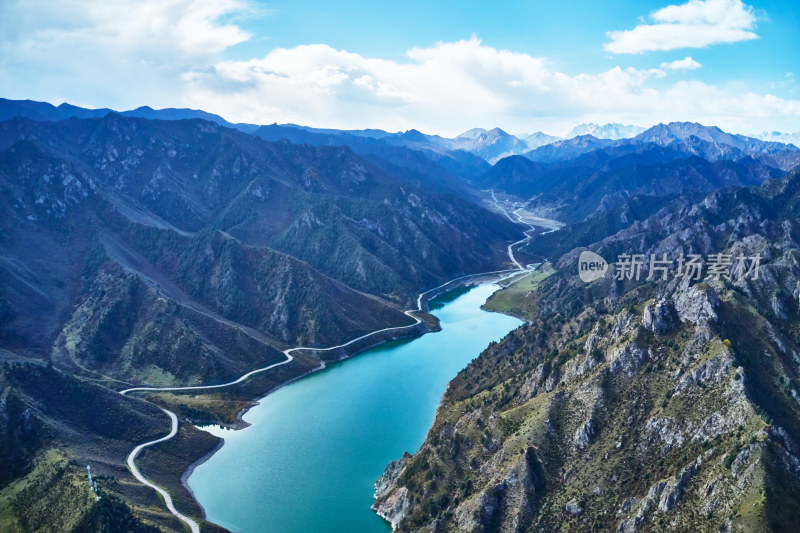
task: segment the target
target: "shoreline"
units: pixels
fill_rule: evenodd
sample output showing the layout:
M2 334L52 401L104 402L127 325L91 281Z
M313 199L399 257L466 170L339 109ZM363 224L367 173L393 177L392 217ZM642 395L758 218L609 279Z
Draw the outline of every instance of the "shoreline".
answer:
M395 340L417 339L429 333L441 331L437 321L437 330L429 327L420 333L399 337L384 339L362 348L349 354L344 355L333 361L327 361L322 360L320 365L288 380L270 389L252 400L252 404L238 411L235 424L222 424L215 422L207 424L218 426L234 431L239 431L252 425L243 419L249 410L259 405L261 400L280 389L302 379L325 369L330 364L342 363L355 357L364 352ZM426 296L423 302L426 310L421 312L429 314L428 305L431 301L445 293L456 290L462 287L497 283L508 277L508 272L501 275L488 275L481 273L454 279L446 283L447 289L431 294L421 293ZM196 497L188 482L195 469L211 459L225 444L225 438L219 437L220 441L217 446L190 464L180 477L181 484L191 496L200 509L204 520L207 520L205 509ZM203 428L193 423L196 428L202 430ZM427 292L432 292L441 287L437 287ZM437 413L442 399L436 409ZM503 287L498 285L498 291Z
M247 413L252 408L260 404L262 400L283 387L326 368L331 364L343 363L373 348L377 348L393 340L415 340L434 330L428 329L420 334L414 335L408 335L401 338L383 339L348 355L329 361L323 361L321 365L274 387L264 394L259 396L258 401L240 411L240 417ZM425 303L428 304L439 296L467 287L491 287L491 294L502 289L501 281L508 278L509 272L502 274L496 274L487 276L483 274L472 276L468 278L455 280L442 291L431 294ZM188 481L195 469L210 459L226 443L224 437L215 431L214 435L223 440L210 452L197 460L181 477L182 482L197 504L202 510L204 519L208 520L205 509L189 486ZM441 407L446 389L438 400L434 412L434 416ZM223 426L234 431L239 430L228 426ZM385 517L378 515L383 520L389 522ZM243 421L248 427L252 424ZM215 422L214 426L221 426ZM485 311L478 306L481 311ZM516 275L516 271L512 273Z
M193 473L195 469L207 461L222 448L225 443L225 439L220 437L219 442L214 448L189 465L185 471L180 475L180 483L187 491L191 497L199 507L201 516L204 521L207 518L205 508L200 503L188 483L188 479Z
M334 349L341 350L363 339L389 331L401 331L409 328L411 335L398 337L393 334L387 339L382 339L366 347L358 348L349 355L345 349L343 355L331 362L338 362L351 358L361 352L399 338L416 338L435 330L440 330L438 319L429 313L428 303L439 295L465 285L486 283L490 281L499 282L511 278L528 269L517 261L513 253L513 247L529 241L534 237L530 234L537 226L525 223L516 212L520 224L527 225L529 229L523 232L524 238L509 245L508 254L512 264L517 268L463 275L452 279L440 285L419 294L417 298L417 309L405 311L404 314L416 320L415 324L408 326L389 327L369 333L335 347L325 348L298 347L284 350L287 359L283 362L250 372L229 383L211 386L189 387L156 389L139 387L120 391L123 395L129 392L144 390L193 390L219 388L238 384L252 375L292 361L291 352L303 349L310 351L330 351ZM320 366L303 373L261 394L249 405L237 413L237 421L231 429L235 430L244 429L250 425L242 418L247 412L258 404L260 400L282 387L325 368L328 363L320 357ZM180 486L184 487L205 518L205 510L188 485L188 479L196 468L212 457L224 444L224 438L214 450L192 462L180 477ZM417 314L430 316L436 319L434 330L424 317ZM174 416L171 412L165 410L169 415ZM421 326L421 333L416 327Z
M330 364L340 363L353 358L366 351L396 340L402 340L415 339L429 333L440 331L437 318L435 327L430 327L424 320L415 325L425 324L425 330L420 332L413 332L408 335L379 340L372 344L359 348L351 353L346 353L338 358L330 361L320 360L320 366L309 370L275 386L252 399L250 405L241 409L236 416L236 421L232 424L227 424L216 421L188 421L201 430L203 425L214 425L236 431L248 428L251 424L242 419L247 412L258 405L261 400L280 389L295 382L325 369ZM478 285L489 283L497 283L508 276L486 275L484 272L465 276L463 280L459 278L455 278L446 284L454 283L453 285L426 298L423 302L426 310L429 302L441 295L465 286ZM428 310L417 311L432 316ZM437 287L428 292L441 288ZM465 279L473 277L476 279ZM482 279L483 275L487 279ZM504 288L500 286L498 290Z

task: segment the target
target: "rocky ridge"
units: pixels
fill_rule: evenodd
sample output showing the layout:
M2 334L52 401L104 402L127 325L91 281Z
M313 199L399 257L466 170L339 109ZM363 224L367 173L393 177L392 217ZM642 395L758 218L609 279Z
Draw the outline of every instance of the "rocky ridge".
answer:
M531 321L488 349L451 382L426 441L402 468L391 473L393 481L376 505L401 489L407 502L402 519L395 523L397 531L650 531L700 529L727 531L790 530L800 517L797 499L800 494L800 401L800 321L797 316L800 293L799 173L782 180L753 189L734 189L712 193L699 203L658 213L589 247L605 257L631 251L648 254L729 253L763 256L758 278L672 278L638 282L603 279L586 286L573 272L578 250L554 260L560 270L531 295Z

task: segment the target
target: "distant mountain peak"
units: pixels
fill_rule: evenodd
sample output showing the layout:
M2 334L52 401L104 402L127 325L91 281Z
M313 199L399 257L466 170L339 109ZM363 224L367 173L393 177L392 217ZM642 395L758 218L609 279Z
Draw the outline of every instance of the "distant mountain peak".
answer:
M785 133L778 131L765 131L761 133L752 135L752 137L762 140L762 141L783 143L792 145L796 147L800 148L800 132L790 133Z
M456 139L474 139L478 137L483 134L487 133L487 130L482 128L473 128L466 131L456 136Z
M742 149L744 145L749 143L747 137L728 133L715 126L707 126L693 122L671 122L666 124L662 123L656 125L637 135L635 139L644 142L653 142L663 145L678 141L687 141L693 138L719 145L727 145L735 148Z
M504 157L525 152L531 148L527 142L497 127L488 130L481 128L473 128L452 139L447 140L447 144L451 147L468 151L482 158L490 163L493 163Z
M610 123L602 125L591 123L584 123L575 127L567 134L566 138L570 138L589 134L600 139L615 139L632 138L645 130L645 128L634 125L626 125L618 123Z
M402 133L402 135L409 137L426 137L426 135L414 128L410 129L409 129Z
M563 138L547 134L541 131L537 131L528 135L527 133L516 134L516 136L526 142L529 148L533 149L562 140Z

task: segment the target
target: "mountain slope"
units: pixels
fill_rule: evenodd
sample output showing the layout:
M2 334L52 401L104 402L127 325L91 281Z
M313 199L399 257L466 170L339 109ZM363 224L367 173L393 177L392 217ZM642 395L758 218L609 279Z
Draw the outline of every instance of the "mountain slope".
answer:
M673 275L646 280L615 281L608 277L586 285L574 272L580 248L552 257L557 271L524 299L526 317L531 321L485 351L452 381L421 450L392 464L377 485L376 509L403 531L568 531L572 530L679 531L702 529L718 531L792 531L800 515L800 375L797 370L800 279L800 222L800 173L754 188L733 188L713 192L697 204L674 203L589 247L608 259L623 253L668 255L725 253L763 256L758 277L690 280Z
M0 529L15 531L125 531L144 533L181 530L156 493L135 481L125 464L126 455L138 444L164 436L169 419L152 403L116 392L136 385L165 386L225 383L257 368L288 361L283 350L293 346L332 346L383 328L415 323L404 312L419 292L459 275L503 268L507 243L520 239L520 228L473 203L463 179L457 193L426 171L433 168L446 179L455 179L434 160L406 147L384 146L404 155L392 161L361 157L345 146L300 146L286 141L271 142L203 119L156 120L107 113L100 117L34 121L19 117L0 123L0 467ZM176 411L181 418L177 436L141 454L136 463L146 477L169 491L179 511L198 518L203 513L179 479L191 464L215 448L220 440L196 429L190 420L237 424L239 413L268 391L385 338L423 333L436 324L430 318L416 326L327 352L295 351L291 361L233 387L197 394L163 393L146 398ZM97 492L88 484L87 464L96 478ZM199 519L204 531L222 530Z
M686 157L683 152L651 145L642 146L630 153L613 150L586 153L562 164L541 164L519 156L503 159L476 181L476 185L486 188L495 188L530 199L529 205L534 208L556 209L556 218L572 223L581 221L592 215L609 211L620 205L629 197L638 195L665 196L676 193L695 191L705 192L734 185L755 185L784 175L781 170L749 160L737 162L725 160L709 161L697 156Z
M492 163L506 156L526 152L530 147L527 142L505 132L498 127L491 130L473 129L458 136L449 143L452 147L468 151Z
M5 530L26 532L129 531L135 533L152 533L181 530L181 525L173 516L162 510L158 496L135 482L121 460L138 442L162 435L167 417L156 406L140 400L124 397L108 389L40 364L19 364L0 364L0 500L0 523ZM191 454L176 454L177 448L152 450L147 461L157 461L177 471L173 482L168 485L180 509L198 515L200 511L188 492L177 481L180 471L188 467L193 454L203 455L218 445L218 439L191 426L182 427L178 439L184 448L193 450ZM88 482L87 464L90 468L98 491L93 491ZM203 531L225 531L213 524L203 522ZM147 475L160 477L157 469L146 468Z
M485 171L489 166L486 162L474 155L464 151L447 149L430 143L423 137L421 142L414 141L404 142L389 138L394 134L387 134L382 136L358 135L347 132L336 132L276 124L259 127L253 134L267 141L279 141L284 139L296 144L306 144L314 146L345 146L362 156L366 157L386 172L398 174L418 186L438 191L464 193L464 178L468 179Z
M159 121L127 118L112 114L100 119L40 123L19 119L0 124L1 237L5 244L0 292L3 296L2 346L40 357L52 356L61 367L100 373L139 382L180 383L223 379L283 357L279 350L292 344L334 344L389 325L410 322L397 308L407 306L418 291L463 273L496 269L503 260L503 244L517 238L518 230L506 221L458 197L428 193L379 169L345 148L297 146L285 142L271 143L201 120ZM159 336L174 339L163 351L152 342Z

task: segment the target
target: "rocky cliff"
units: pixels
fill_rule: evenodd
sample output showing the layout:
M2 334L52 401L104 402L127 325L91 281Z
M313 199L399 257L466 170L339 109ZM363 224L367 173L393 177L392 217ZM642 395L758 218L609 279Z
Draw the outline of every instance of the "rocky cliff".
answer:
M650 270L645 266L640 280L601 279L587 285L577 277L577 249L552 259L559 270L527 297L528 322L486 351L452 381L421 450L387 473L376 504L379 508L393 498L405 501L403 517L393 523L398 531L737 531L792 531L800 516L800 317L797 310L800 293L800 174L756 188L735 188L713 193L697 204L670 207L588 246L613 262L617 254L725 254L763 257L757 277L703 275L700 279L658 275L646 280Z

